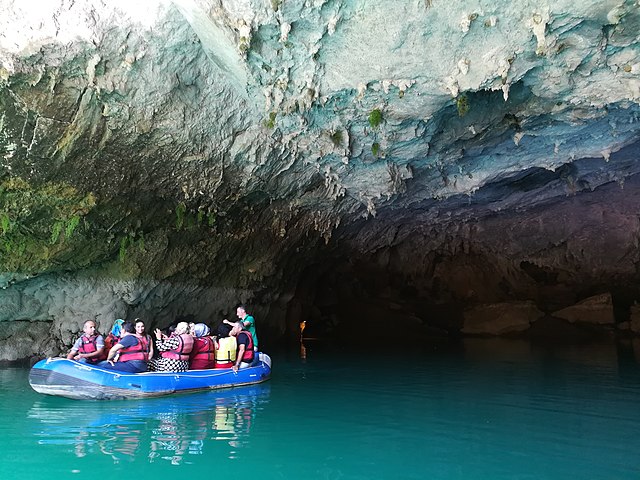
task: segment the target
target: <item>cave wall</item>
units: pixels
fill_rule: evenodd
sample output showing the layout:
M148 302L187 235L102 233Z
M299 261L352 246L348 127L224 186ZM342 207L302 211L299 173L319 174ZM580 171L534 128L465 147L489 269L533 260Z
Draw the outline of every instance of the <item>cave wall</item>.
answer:
M333 252L337 261L307 270L297 299L305 306L297 308L299 321L308 319L322 332L334 330L338 326L358 330L362 318L383 332L399 322L436 334L464 333L464 312L479 307L515 302L509 313L516 319L518 309L532 303L544 315L550 316L589 297L604 293L613 295L602 321L594 321L583 314L585 324L608 323L604 318L615 318L615 323L625 324L630 318L630 309L640 298L638 263L640 259L640 226L637 207L640 203L640 176L635 175L622 184L612 181L589 192L565 193L544 205L525 210L517 209L484 216L469 214L469 219L458 218L435 225L412 226L411 235L399 235L397 226L388 234L389 225L383 220L371 220L371 229L345 229L346 240L336 242ZM600 303L591 308L596 316ZM535 320L527 321L527 330ZM492 333L490 326L483 333ZM344 251L345 244L352 248Z
M459 328L465 305L531 299L544 310L637 280L635 196L626 194L637 187L640 110L640 15L636 1L409 2L391 3L386 0L150 0L144 3L53 0L35 3L0 0L0 99L0 281L8 295L4 326L13 321L42 321L57 345L67 344L79 317L147 314L160 324L186 311L203 318L240 301L250 301L274 336L294 334L300 317L319 318L337 328L340 318L330 312L340 298L384 299L394 305L393 322L410 310L412 323L440 330ZM450 320L425 322L420 312L449 306ZM322 293L318 279L333 282L332 271L340 274L334 294ZM163 292L156 300L146 300L152 291ZM79 306L90 291L96 298Z

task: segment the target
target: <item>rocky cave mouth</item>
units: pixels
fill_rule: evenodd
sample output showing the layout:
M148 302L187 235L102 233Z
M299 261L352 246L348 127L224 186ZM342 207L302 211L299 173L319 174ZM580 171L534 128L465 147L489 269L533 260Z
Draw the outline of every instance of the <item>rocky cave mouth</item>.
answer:
M636 305L640 293L637 283L629 280L637 276L635 253L639 176L633 172L624 182L606 181L598 187L579 192L572 191L573 184L593 185L598 177L610 178L623 173L612 174L601 159L582 159L555 171L534 168L481 189L472 197L455 197L406 212L381 212L374 222L365 219L366 229L357 223L339 230L340 240L328 248L322 248L317 262L303 273L288 313L288 329L294 332L299 322L307 320L306 331L309 335L331 334L350 338L354 333L385 338L400 324L417 336L441 338L474 335L520 335L545 339L561 336L566 340L592 339L616 332L624 335L635 332ZM638 144L620 150L615 159L627 174L634 170ZM537 205L523 204L523 200L533 197L543 200ZM423 219L443 214L447 219L434 223Z
M166 326L180 316L215 324L239 301L251 305L266 344L297 337L303 321L310 336L345 339L361 331L384 337L401 325L418 335L437 338L470 335L639 335L640 201L640 13L636 2L535 2L447 5L432 1L397 3L391 16L386 0L156 0L141 9L122 0L102 6L88 0L20 3L4 0L0 29L0 361L56 354L68 347L85 319L95 319L104 332L116 318L145 317L151 326Z

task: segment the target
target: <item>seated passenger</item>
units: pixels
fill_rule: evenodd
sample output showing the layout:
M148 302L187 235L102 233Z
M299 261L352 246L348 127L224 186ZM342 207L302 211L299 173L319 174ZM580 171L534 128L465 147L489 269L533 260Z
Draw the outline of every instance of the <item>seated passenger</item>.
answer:
M149 371L160 371L183 372L189 370L189 355L192 350L194 339L188 332L190 326L185 322L180 322L177 325L173 334L169 337L163 336L162 332L158 329L155 330L156 338L156 349L160 353L160 357L149 361Z
M243 329L243 322L236 322L230 332L230 336L235 337L237 342L237 348L236 359L233 366L234 373L241 368L245 368L250 367L254 359L255 354L252 334L248 331Z
M142 342L135 334L135 327L133 323L129 322L125 322L122 326L120 340L112 347L108 353L107 360L100 363L98 366L106 369L134 373L147 371L148 352L145 348Z
M105 349L104 337L96 332L96 323L92 320L86 320L83 326L83 335L77 339L67 356L68 360L76 360L82 363L96 364L107 357L104 353Z
M218 338L215 343L216 350L215 355L215 369L228 368L233 368L236 358L236 353L237 347L236 338L229 335L232 327L229 325L223 323L217 328Z
M115 344L117 344L121 337L122 333L122 326L124 323L124 319L116 319L109 334L108 334L104 340L105 346L104 354L104 358L106 358L106 355Z
M148 354L149 359L153 358L154 356L153 342L150 335L146 334L144 321L138 318L135 321L135 333L137 337L141 340Z
M190 369L194 370L211 369L215 368L215 345L213 339L209 336L210 330L208 326L202 323L199 323L194 326L194 331L195 337L193 347L190 356Z

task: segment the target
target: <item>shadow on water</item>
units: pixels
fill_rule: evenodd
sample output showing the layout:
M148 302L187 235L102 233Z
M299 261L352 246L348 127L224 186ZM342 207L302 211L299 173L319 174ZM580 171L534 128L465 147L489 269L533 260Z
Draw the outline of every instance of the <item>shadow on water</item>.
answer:
M205 445L220 444L226 448L228 458L232 458L234 450L249 436L258 410L269 401L270 391L269 383L240 388L151 399L105 402L84 402L52 397L43 397L34 402L26 414L36 429L35 435L39 445L60 445L70 447L78 458L103 454L117 463L148 457L149 462L168 462L174 465L189 463L193 456L205 453Z

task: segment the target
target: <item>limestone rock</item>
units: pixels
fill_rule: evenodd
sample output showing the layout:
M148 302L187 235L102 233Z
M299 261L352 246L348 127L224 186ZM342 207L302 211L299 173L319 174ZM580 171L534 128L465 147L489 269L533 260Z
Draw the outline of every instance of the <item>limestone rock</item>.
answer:
M36 321L32 322L26 321L0 321L0 360L5 360L12 361L24 359L36 355L41 357L54 356L58 355L63 352L63 348L57 341L55 336L51 335L51 323L44 321Z
M469 309L464 312L464 324L462 329L462 333L472 335L500 335L525 331L530 328L531 323L545 315L536 306L534 302L529 301L523 302L510 302L482 305Z
M314 311L314 295L284 300L289 292L314 292L326 271L349 267L342 289L357 275L384 279L370 296L379 299L385 291L409 291L423 305L497 304L516 298L545 298L550 305L566 304L565 290L580 291L611 282L637 281L640 189L640 77L640 11L635 0L496 1L488 3L370 0L178 0L44 1L0 0L0 231L0 313L0 321L51 321L50 336L67 346L84 318L97 318L103 331L115 317L142 314L161 325L184 313L210 319L239 301L251 299L267 312L272 304L303 301L303 311ZM472 331L501 331L477 319L466 327ZM274 331L284 330L285 315L273 314ZM524 312L516 326L503 328L525 328Z
M609 292L604 294L596 295L583 300L572 306L567 307L553 313L553 316L564 319L573 323L578 322L602 325L613 325L615 321L614 317L612 296Z

